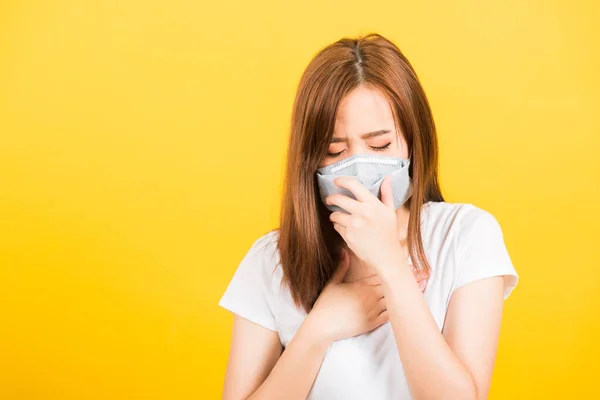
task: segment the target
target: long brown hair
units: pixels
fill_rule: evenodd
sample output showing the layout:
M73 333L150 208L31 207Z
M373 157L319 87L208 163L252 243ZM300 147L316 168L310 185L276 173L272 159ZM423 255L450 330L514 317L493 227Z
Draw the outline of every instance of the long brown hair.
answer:
M308 313L336 269L345 243L328 219L329 211L320 201L315 174L316 168L326 153L332 139L338 105L344 96L360 85L367 85L381 90L388 99L396 125L404 132L411 160L409 172L413 185L413 193L406 204L410 211L407 237L409 253L421 277L429 277L431 269L425 255L420 230L421 206L429 201L438 202L444 201L439 187L437 174L438 156L436 130L428 101L416 74L406 57L391 41L376 33L371 33L361 37L353 38L345 37L319 51L308 65L300 80L293 107L278 240L277 247L283 272L282 284L288 284L294 302Z

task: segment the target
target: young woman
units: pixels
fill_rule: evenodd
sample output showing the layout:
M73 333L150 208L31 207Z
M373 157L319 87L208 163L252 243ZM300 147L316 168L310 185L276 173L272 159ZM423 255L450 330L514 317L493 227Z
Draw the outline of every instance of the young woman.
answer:
M505 246L502 231L494 215L471 204L444 202L436 175L438 158L436 130L427 98L410 63L394 44L377 33L354 39L344 38L324 48L312 60L301 78L293 109L280 227L259 237L244 256L219 304L235 314L223 399L369 399L487 399L496 354L503 304L519 280Z

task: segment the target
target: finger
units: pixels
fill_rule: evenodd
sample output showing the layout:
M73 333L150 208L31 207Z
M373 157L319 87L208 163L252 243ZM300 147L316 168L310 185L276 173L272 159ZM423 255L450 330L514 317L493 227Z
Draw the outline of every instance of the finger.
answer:
M369 312L369 318L374 317L386 308L386 300L383 294L373 294L368 301L366 305L370 311Z
M334 185L345 188L351 191L359 202L369 202L369 203L380 200L374 195L363 185L356 179L352 177L348 176L339 176L334 179Z
M353 281L359 284L370 285L380 285L381 281L378 274L374 274L355 281Z
M363 284L361 288L360 288L363 292L363 296L371 302L375 302L384 297L384 287L380 282L375 284Z
M372 323L373 329L374 329L380 326L389 321L389 314L388 310L385 310L379 314L373 321Z
M330 195L326 198L326 204L331 205L336 205L347 211L351 214L358 214L360 211L360 202L346 195L339 193L334 194Z
M374 285L370 287L370 289L372 292L371 296L376 299L378 300L384 297L384 290L383 285L379 284L380 285Z
M338 211L335 211L331 213L329 217L330 221L337 223L345 227L349 226L351 221L352 216L349 214Z
M384 178L380 189L381 191L381 201L387 206L395 210L395 206L393 197L392 182L392 177L393 176L389 175Z
M340 262L335 272L331 278L328 284L337 284L342 282L348 270L349 264L349 257L346 250L342 249L341 255Z
M334 229L345 239L346 229L344 226L334 222L333 225Z

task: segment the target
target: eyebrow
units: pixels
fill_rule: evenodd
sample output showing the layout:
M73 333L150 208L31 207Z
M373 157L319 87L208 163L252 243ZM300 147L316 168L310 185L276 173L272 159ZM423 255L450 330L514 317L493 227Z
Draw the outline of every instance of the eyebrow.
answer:
M385 134L389 133L392 131L390 130L379 130L377 131L365 133L360 135L362 139L367 139ZM332 139L332 143L344 142L348 140L345 138L335 137Z

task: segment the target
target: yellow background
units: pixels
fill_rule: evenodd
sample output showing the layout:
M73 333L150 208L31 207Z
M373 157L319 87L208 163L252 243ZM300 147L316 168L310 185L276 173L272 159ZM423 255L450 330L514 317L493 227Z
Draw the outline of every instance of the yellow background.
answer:
M0 399L215 399L220 397L229 343L232 316L216 305L240 260L256 238L277 225L282 172L292 102L301 73L317 50L341 37L374 31L393 39L413 64L429 96L440 135L442 188L448 201L473 203L493 213L500 222L521 282L507 302L490 399L598 398L600 282L598 243L600 236L600 128L599 5L593 1L386 1L376 2L266 1L206 2L178 1L13 1L0 2Z

